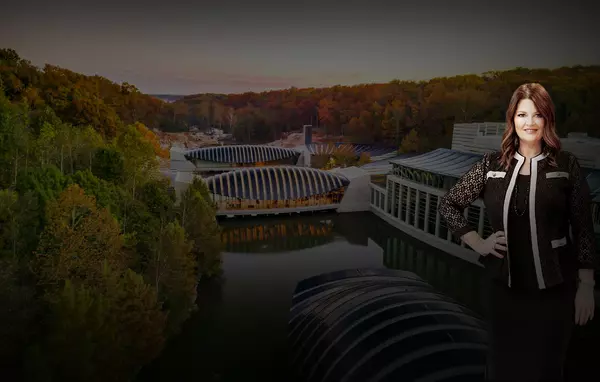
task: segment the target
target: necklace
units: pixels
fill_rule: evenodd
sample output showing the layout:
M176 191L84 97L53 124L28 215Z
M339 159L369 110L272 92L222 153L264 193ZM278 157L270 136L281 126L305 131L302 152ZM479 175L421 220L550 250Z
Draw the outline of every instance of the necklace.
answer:
M518 199L518 195L519 189L518 184L515 184L515 194L513 200L514 200L513 205L513 209L516 215L519 216L523 216L526 211L527 211L528 203L528 198L527 196L529 192L529 182L528 184L525 193L525 198L524 209L520 212L517 207Z

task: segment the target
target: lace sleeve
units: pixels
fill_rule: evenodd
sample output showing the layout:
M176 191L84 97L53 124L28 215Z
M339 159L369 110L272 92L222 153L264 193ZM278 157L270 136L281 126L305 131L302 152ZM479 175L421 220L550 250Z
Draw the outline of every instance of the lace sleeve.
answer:
M580 165L576 157L571 154L569 162L570 182L571 183L570 192L568 200L569 204L569 222L571 226L572 236L580 268L587 269L598 269L598 255L595 248L595 237L591 207L591 199L589 186L585 178L582 173Z
M439 209L440 214L445 220L450 231L459 238L465 234L476 229L470 225L464 215L464 210L480 196L483 190L485 185L487 169L489 166L489 160L490 154L486 153L481 160L475 163L471 169L461 177L458 181L441 199Z

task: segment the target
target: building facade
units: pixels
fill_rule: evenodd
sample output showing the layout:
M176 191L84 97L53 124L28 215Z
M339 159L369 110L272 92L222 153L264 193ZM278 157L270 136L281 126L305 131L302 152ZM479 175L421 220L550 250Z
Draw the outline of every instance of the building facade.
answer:
M187 151L184 155L185 159L192 163L195 167L195 172L207 176L221 173L241 168L286 165L297 165L301 154L300 152L294 149L262 145L230 145L226 146L214 146L195 149Z
M335 174L331 172L312 168L292 166L274 166L266 167L244 168L212 176L205 179L219 215L260 214L267 214L281 212L294 212L338 209L351 180L340 174Z
M502 122L485 122L481 123L463 123L454 125L452 144L451 149L457 151L478 154L482 155L487 152L497 150L501 147L501 142L502 136L506 128L506 123ZM600 170L600 143L600 139L596 138L590 137L586 133L576 132L571 132L565 137L561 138L562 149L571 152L576 155L582 166L588 169Z
M478 264L476 254L461 241L453 236L438 212L439 202L451 186L480 159L483 153L499 149L499 140L504 130L504 124L482 123L484 124L456 124L453 139L453 149L442 148L408 158L402 158L390 161L392 166L390 173L376 182L371 182L370 201L372 211L392 225L433 246L457 256ZM584 170L592 195L592 214L597 235L600 242L600 172L594 168L594 160L581 159L578 153L586 153L588 146L575 146L569 150L577 156ZM488 237L492 232L482 200L477 200L465 210L465 215L471 224L476 227L480 236ZM566 141L572 145L574 141Z

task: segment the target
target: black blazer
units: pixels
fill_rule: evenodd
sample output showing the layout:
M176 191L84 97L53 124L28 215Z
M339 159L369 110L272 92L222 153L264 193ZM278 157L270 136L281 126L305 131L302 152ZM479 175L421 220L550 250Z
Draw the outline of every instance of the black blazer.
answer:
M529 215L531 227L531 242L522 245L532 245L537 282L540 289L544 289L560 283L573 276L565 273L578 269L597 269L598 265L592 216L590 190L576 157L570 152L560 151L556 158L557 166L552 166L544 152L530 160L531 166L529 205ZM466 207L478 198L483 198L490 224L494 231L505 231L507 243L510 239L507 232L508 213L517 175L526 159L517 152L507 171L499 163L501 152L495 151L484 155L445 195L440 201L439 212L446 221L449 229L458 237L476 229L470 225L463 214ZM510 262L510 254L506 253L508 271L504 278L511 287ZM565 263L573 266L565 267Z

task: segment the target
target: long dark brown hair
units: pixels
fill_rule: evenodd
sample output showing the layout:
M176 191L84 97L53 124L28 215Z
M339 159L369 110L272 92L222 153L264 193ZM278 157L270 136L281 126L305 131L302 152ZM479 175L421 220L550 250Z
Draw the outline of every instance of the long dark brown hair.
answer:
M519 138L516 132L514 121L514 117L516 113L519 102L524 99L530 99L544 119L544 126L542 138L542 152L546 154L552 166L557 166L556 158L561 148L561 143L558 134L556 133L555 114L555 109L554 104L549 94L543 86L537 83L527 83L518 87L512 95L506 114L506 129L502 137L501 150L501 163L507 170L511 163L511 161L518 149L519 145Z

